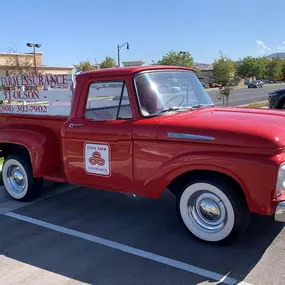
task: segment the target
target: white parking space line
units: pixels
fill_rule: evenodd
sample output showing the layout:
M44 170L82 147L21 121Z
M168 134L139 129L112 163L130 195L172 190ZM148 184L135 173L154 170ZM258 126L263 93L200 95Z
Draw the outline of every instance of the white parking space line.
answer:
M43 227L52 230L85 240L101 245L108 247L127 253L147 259L179 269L211 279L217 281L222 282L225 284L233 285L236 284L245 285L249 283L240 282L240 283L236 280L227 276L217 273L198 267L169 258L156 254L116 242L106 239L74 230L46 222L26 216L18 214L12 212L8 212L3 215L14 218L18 220L22 221Z

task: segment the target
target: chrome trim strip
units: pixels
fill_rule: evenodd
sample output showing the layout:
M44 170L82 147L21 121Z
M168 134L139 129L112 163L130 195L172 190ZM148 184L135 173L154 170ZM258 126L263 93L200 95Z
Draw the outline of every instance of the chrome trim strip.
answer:
M173 138L184 139L197 140L201 140L212 141L216 139L214 137L198 135L193 134L177 133L168 132L168 134L167 132L168 138Z

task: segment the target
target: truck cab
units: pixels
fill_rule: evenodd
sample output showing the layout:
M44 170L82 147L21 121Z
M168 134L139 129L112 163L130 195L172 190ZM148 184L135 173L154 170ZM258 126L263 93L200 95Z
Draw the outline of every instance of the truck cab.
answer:
M155 164L162 163L162 158L157 157L158 161L145 163L145 156L151 159L152 155L145 151L145 144L158 143L158 128L161 122L178 112L187 111L194 106L213 106L212 102L201 86L193 70L167 68L153 69L139 67L141 68L118 69L96 72L85 73L77 77L76 90L73 105L78 107L63 126L63 142L66 158L64 162L65 174L69 182L82 185L94 186L96 180L96 187L109 188L114 190L133 193L135 188L138 195L158 197L164 189L153 186L144 187L144 179L148 180ZM90 158L99 148L104 149L100 154L106 163L104 167L90 162ZM169 84L170 88L164 92L160 92L160 85ZM180 86L181 92L172 92L172 87Z
M191 234L200 239L212 243L225 243L231 241L249 226L251 212L263 215L275 215L277 221L285 222L285 115L283 111L239 108L216 108L192 69L172 66L146 66L141 67L118 68L92 71L77 75L75 88L68 88L68 104L60 105L60 116L56 116L52 109L59 104L33 107L35 114L25 114L30 108L15 107L18 103L0 105L0 150L5 160L2 173L5 187L9 194L16 200L23 201L34 199L38 192L43 179L138 195L150 198L159 198L164 191L171 191L176 197L176 208L181 222ZM61 95L51 90L39 95L39 98L56 98L58 102ZM6 79L1 81L8 84L22 80ZM59 83L68 83L67 78L58 78ZM34 79L35 82L45 82L44 78ZM17 100L28 100L22 98L20 92Z

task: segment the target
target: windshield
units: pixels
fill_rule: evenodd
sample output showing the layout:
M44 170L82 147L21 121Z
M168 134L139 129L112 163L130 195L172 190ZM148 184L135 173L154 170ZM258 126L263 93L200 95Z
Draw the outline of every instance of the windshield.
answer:
M182 110L186 108L200 107L205 106L213 105L213 103L209 96L204 89L194 72L188 71L175 70L171 71L157 71L138 74L135 78L135 83L141 114L144 116L152 116L164 112L176 110Z

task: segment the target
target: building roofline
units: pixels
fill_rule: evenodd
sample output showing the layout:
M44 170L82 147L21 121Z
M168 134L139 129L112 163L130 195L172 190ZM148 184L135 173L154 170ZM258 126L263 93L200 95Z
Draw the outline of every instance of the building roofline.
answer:
M29 56L33 56L33 53L12 53L4 52L0 52L0 56L3 56L1 55L5 56L18 55ZM36 56L37 54L41 55L44 53L42 52L35 52Z
M47 69L51 68L52 69L72 69L75 67L71 66L37 66L37 69ZM14 67L16 66L4 65L0 65L0 68L5 68ZM29 66L32 68L33 66L34 65Z
M72 66L44 66L46 65L42 66L36 67L40 69L43 68L41 69L49 68L64 69L74 69L74 67Z

